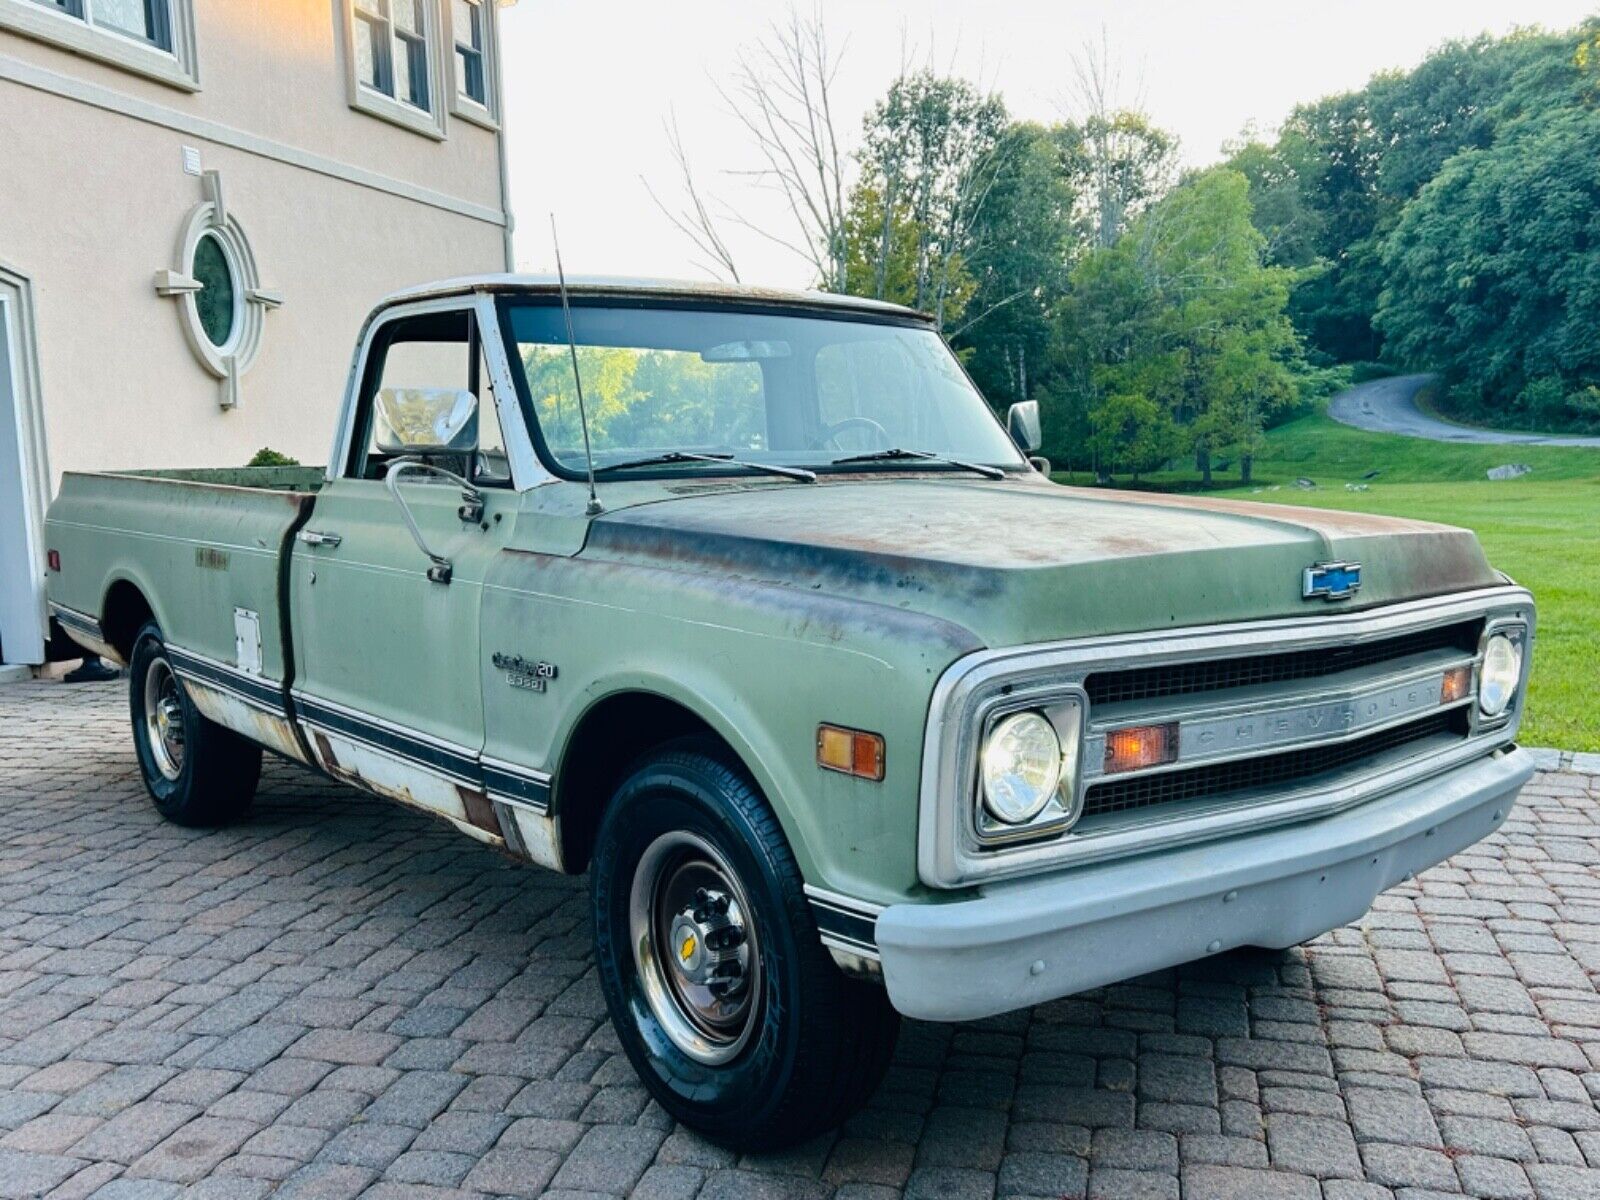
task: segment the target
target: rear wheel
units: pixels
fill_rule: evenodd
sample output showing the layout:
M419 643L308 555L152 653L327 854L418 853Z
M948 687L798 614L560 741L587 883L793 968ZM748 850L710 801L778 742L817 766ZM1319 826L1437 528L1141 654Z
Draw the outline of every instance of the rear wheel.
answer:
M685 742L647 758L619 788L602 821L590 877L596 948L603 991L622 1045L649 1090L672 1116L715 1140L747 1148L769 1148L797 1142L842 1122L866 1100L886 1070L899 1021L881 987L844 977L822 945L794 861L772 812L744 773L704 742Z
M152 621L139 630L129 659L130 701L135 748L145 786L162 816L182 825L201 826L222 824L245 815L251 805L260 773L261 747L204 717L194 705L172 667L158 628Z

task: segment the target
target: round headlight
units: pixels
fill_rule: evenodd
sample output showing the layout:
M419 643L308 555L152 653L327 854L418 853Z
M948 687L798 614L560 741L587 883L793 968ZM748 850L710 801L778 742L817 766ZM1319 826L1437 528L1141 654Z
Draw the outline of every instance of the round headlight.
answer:
M1485 717L1497 717L1505 711L1515 693L1520 677L1522 665L1522 652L1519 646L1502 633L1489 637L1480 671L1479 686L1479 708Z
M1063 764L1063 751L1054 727L1038 712L1021 712L1005 718L994 727L983 749L981 768L985 807L996 819L1010 825L1022 824L1036 817L1055 792L1060 782Z

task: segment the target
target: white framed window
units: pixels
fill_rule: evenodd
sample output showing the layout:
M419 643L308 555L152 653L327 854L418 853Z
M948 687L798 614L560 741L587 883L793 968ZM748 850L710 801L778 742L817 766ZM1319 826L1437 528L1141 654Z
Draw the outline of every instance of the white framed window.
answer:
M342 0L346 18L350 103L354 108L439 139L444 135L443 110L435 0Z
M452 78L451 109L454 114L491 128L498 126L498 71L495 18L491 0L445 0L448 23L448 37L452 50Z
M185 90L199 90L199 80L192 0L0 0L0 26Z
M256 361L262 346L266 313L283 303L280 294L262 285L252 247L238 218L225 208L221 175L209 170L201 179L205 199L190 210L180 230L174 266L155 272L155 292L176 302L182 331L199 363L219 381L218 403L225 410L240 405L241 378Z

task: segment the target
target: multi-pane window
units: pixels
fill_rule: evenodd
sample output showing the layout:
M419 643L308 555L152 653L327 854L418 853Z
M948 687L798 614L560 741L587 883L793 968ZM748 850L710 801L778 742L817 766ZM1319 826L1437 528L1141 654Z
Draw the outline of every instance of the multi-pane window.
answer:
M451 0L453 33L455 45L455 70L457 91L460 96L484 107L488 107L488 89L486 73L486 43L485 14L482 0Z
M357 79L361 85L424 112L432 112L425 0L354 0L353 29Z
M170 0L33 0L47 8L51 8L94 27L127 36L164 50L172 50L172 27Z

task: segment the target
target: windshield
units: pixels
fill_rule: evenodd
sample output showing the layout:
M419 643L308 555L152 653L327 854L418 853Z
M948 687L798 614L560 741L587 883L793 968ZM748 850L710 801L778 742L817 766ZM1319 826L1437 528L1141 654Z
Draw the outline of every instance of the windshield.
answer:
M897 449L997 467L1021 468L1024 461L937 333L924 327L821 316L743 312L728 308L630 307L579 303L570 310L596 468L618 472L663 470L678 474L747 469L735 463L677 457L663 464L659 455L700 455L824 470L944 469L936 460L888 457L846 464L837 460ZM535 300L504 301L504 326L544 448L561 472L575 476L585 470L584 447L565 321L559 303Z

